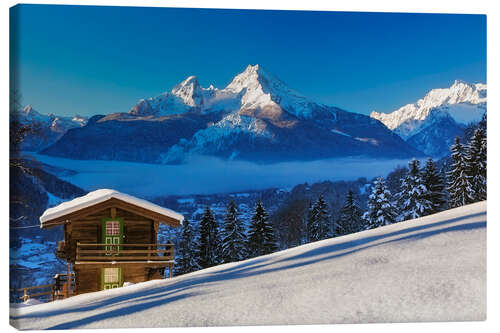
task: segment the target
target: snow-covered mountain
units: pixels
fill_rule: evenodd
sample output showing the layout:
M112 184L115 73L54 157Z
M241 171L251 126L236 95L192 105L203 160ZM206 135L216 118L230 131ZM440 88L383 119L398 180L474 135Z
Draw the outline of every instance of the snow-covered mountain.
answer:
M408 104L391 113L379 113L374 111L369 115L375 119L379 120L414 147L430 155L439 156L448 153L449 146L456 135L461 135L465 126L470 123L479 121L486 111L487 95L487 85L482 83L470 84L457 80L448 88L431 90L425 97L412 104Z
M196 77L190 76L172 89L155 97L140 100L128 113L117 113L104 116L94 116L85 127L70 130L55 144L43 151L44 154L72 158L137 161L159 163L179 163L194 155L211 155L229 159L240 159L261 162L270 162L292 160L309 160L343 156L409 157L423 154L414 149L376 120L369 117L314 102L287 87L283 82L258 65L249 66L243 72L235 76L231 83L222 89L201 87Z
M294 325L385 322L480 321L486 318L486 201L484 201L413 220L398 223L370 230L298 246L290 249L243 261L225 264L168 279L151 281L115 289L79 295L64 300L18 308L10 307L10 324L19 329L132 328L202 326Z
M258 65L253 66L249 65L244 72L238 74L226 88L222 89L215 88L211 85L207 88L201 87L196 76L190 76L176 86L169 92L162 93L158 96L140 100L128 113L132 115L143 116L154 116L158 117L194 111L206 113L227 109L253 109L269 107L281 107L300 118L311 118L311 110L314 106L304 97L290 89L281 81Z
M40 136L29 135L22 143L22 149L29 151L37 151L46 147L47 147L55 142L65 134L68 129L86 126L87 121L87 117L77 115L70 117L59 116L52 114L46 115L35 110L31 105L27 105L24 109L13 114L22 124L35 123L39 125L41 132Z

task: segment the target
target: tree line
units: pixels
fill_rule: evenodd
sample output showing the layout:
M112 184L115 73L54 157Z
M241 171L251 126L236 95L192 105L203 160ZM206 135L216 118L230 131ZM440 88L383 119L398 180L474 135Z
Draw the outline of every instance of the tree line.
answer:
M184 220L179 242L177 260L175 268L177 274L182 274L226 263L234 262L275 252L278 248L272 224L262 202L258 200L248 230L245 230L245 226L238 216L237 206L234 201L230 201L227 207L222 227L219 229L217 221L209 206L206 206L199 224L199 233L196 232L189 220Z
M304 213L294 209L286 218L291 219L293 238L299 238L298 245L344 235L421 217L486 199L487 157L486 120L485 116L471 132L467 144L462 144L458 136L451 148L451 165L439 169L432 158L428 158L424 166L420 167L420 161L416 159L409 161L407 170L398 169L386 179L379 177L372 182L365 212L360 208L354 192L349 189L337 218L333 218L328 205L323 195L319 194L314 202L310 202ZM228 205L220 235L214 215L207 206L201 219L199 235L196 235L189 221L185 220L179 246L176 273L180 274L224 263L233 262L275 252L279 248L275 229L261 201L257 203L250 225L247 231L238 216L236 204L232 200ZM387 181L391 182L391 186L399 189L393 195L387 185Z

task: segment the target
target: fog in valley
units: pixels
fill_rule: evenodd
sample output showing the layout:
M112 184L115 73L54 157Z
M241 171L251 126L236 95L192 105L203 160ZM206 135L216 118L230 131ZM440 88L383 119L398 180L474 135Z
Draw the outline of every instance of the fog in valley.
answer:
M207 194L256 190L273 187L286 188L305 182L310 183L327 180L353 180L364 176L369 180L377 176L385 176L398 165L407 165L408 160L361 158L343 158L302 162L287 162L272 164L257 164L245 161L227 161L212 157L198 156L191 158L186 164L176 165L167 165L112 161L78 160L51 157L37 154L29 154L40 162L61 168L72 170L74 173L63 172L56 175L61 178L89 191L101 188L110 188L133 195L144 197L151 197L159 195L174 195Z

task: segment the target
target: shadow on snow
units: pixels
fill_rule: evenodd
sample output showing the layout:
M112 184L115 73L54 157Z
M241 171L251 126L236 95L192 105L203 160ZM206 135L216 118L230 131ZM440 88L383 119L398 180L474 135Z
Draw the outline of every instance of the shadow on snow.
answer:
M263 274L295 268L337 258L380 245L407 240L416 240L442 233L477 229L486 227L486 213L482 212L419 226L415 226L385 234L346 241L342 243L323 246L294 256L276 260L276 257L267 257L246 261L229 268L219 270L215 272L196 275L192 277L187 277L180 281L151 289L138 291L101 300L83 307L34 312L30 314L18 316L11 316L11 320L16 320L32 318L41 318L72 313L91 311L108 306L130 304L117 309L52 326L48 329L70 329L102 320L126 315L142 311L158 306L201 294L190 292L178 295L195 287L199 284L214 283L235 279L250 277L259 274ZM462 220L479 217L484 216L484 220L447 227L443 226ZM301 259L309 259L287 265L264 269L266 266L293 261ZM364 246L365 244L399 235L403 236L398 238ZM444 228L426 231L424 230L440 226ZM332 255L314 258L331 252ZM421 231L410 235L406 234ZM334 252L348 250L340 253Z

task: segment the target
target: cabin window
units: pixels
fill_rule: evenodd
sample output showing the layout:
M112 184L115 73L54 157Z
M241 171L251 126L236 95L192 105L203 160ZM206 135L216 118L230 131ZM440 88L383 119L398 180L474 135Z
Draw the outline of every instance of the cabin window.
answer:
M103 289L111 289L118 288L120 284L120 268L103 268Z
M106 224L106 234L109 235L119 235L120 233L120 222L118 221L107 221Z

